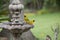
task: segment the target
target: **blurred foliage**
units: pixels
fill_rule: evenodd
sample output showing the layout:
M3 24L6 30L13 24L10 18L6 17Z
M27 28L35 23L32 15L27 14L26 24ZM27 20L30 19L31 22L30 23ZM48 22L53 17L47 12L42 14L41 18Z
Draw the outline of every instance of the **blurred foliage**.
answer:
M41 11L42 9L47 9L51 11L59 11L60 9L60 0L24 0L24 1L25 8L32 9L39 9ZM6 15L10 12L6 11L8 10L9 1L11 0L0 0L0 15L4 15L2 14ZM43 14L45 12L47 11L45 11L43 10L44 12L41 12ZM23 1L23 0L22 0L22 1Z
M50 12L47 10L45 10L41 9L43 10L38 10L37 13L38 15L42 14L46 14Z
M0 15L6 15L8 11L7 12L8 8L9 0L0 0Z

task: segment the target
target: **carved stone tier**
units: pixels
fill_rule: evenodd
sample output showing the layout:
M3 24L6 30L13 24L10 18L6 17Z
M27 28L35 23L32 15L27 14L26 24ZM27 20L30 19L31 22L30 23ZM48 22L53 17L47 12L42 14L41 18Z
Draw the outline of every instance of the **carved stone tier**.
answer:
M19 24L11 24L10 22L8 23L0 23L0 28L4 28L9 30L16 29L26 30L34 27L34 25L24 24L23 25Z

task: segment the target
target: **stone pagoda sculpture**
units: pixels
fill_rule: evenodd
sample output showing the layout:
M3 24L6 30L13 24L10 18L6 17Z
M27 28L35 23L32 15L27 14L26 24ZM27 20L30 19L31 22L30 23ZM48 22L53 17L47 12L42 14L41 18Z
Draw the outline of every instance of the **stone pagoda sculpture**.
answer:
M10 11L9 15L10 21L5 23L4 21L4 23L0 23L0 28L3 28L3 30L9 30L10 33L15 37L17 37L17 35L21 35L24 31L25 32L34 27L33 25L27 24L24 20L24 12L23 14L24 9L24 5L22 4L21 3L19 0L12 0L9 6L9 11ZM16 38L15 40L17 40ZM14 40L14 39L13 38L13 40Z

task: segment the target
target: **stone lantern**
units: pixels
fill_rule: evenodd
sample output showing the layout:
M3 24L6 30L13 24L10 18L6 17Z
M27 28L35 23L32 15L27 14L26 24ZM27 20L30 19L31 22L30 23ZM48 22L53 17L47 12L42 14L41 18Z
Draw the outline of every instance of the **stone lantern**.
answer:
M18 0L11 0L11 2L9 6L10 15L9 13L10 22L0 23L0 28L4 28L2 29L7 31L8 32L4 34L11 33L14 38L17 38L15 39L10 39L13 40L18 40L17 37L19 37L24 31L25 32L34 27L35 26L25 23L24 18L24 5ZM10 40L9 38L8 40ZM10 36L11 36L11 35L10 34ZM19 36L18 36L18 35L19 35Z

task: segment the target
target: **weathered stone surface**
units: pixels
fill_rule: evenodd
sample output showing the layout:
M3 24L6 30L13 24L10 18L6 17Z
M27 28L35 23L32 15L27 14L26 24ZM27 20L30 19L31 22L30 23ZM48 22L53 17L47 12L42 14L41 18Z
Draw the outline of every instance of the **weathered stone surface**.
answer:
M28 31L23 33L22 35L18 35L17 37L14 37L12 33L5 29L1 32L0 33L0 37L7 37L8 39L9 40L37 40L30 30L28 30Z
M37 40L30 30L26 32L24 32L21 36L21 40Z
M23 14L24 5L22 4L21 3L19 0L11 0L11 4L9 6L10 14L10 18L11 20L10 21L12 22L0 23L0 28L3 28L3 31L1 32L0 33L1 38L3 35L3 37L7 37L8 39L9 40L36 40L36 39L32 34L30 30L29 32L30 29L34 27L34 25L32 25L25 23L24 18L24 12Z

